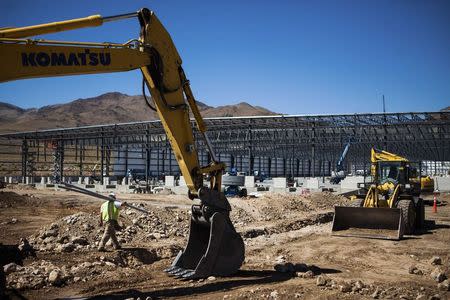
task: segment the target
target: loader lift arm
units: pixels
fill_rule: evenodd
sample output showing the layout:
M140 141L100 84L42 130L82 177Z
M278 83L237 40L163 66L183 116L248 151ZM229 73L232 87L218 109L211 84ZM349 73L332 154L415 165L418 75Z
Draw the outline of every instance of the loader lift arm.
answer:
M0 29L0 58L3 69L0 75L0 82L26 78L91 74L126 71L140 68L144 82L150 92L156 110L159 116L189 190L189 198L194 199L199 198L200 203L192 206L191 228L187 246L176 258L168 272L184 278L198 278L213 275L228 275L237 271L244 261L244 244L229 218L231 207L228 201L221 191L221 179L225 165L217 160L207 135L204 121L201 116L187 78L182 68L182 60L169 34L153 12L143 7L139 12L109 17L102 17L98 15L78 19L17 28ZM72 42L28 39L33 36L88 27L99 26L106 22L137 17L140 25L140 34L138 39L133 39L123 44L110 43ZM189 111L193 114L197 128L205 143L211 156L211 163L206 166L200 166ZM209 175L210 181L209 187L203 187L203 179L205 174Z

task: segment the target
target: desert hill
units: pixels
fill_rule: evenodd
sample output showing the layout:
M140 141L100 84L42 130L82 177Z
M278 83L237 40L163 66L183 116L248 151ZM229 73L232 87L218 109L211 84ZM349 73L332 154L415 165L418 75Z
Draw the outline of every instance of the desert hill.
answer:
M23 131L29 131L54 128L65 128L92 125L109 124L140 121L158 120L157 114L151 110L145 103L143 96L131 96L116 92L104 94L96 97L83 99L78 99L68 103L45 106L40 108L24 109L5 102L0 102L0 133ZM275 115L277 114L259 106L253 106L247 103L243 102L233 105L214 107L209 106L201 102L198 102L199 109L204 117L221 117L244 116L267 115Z

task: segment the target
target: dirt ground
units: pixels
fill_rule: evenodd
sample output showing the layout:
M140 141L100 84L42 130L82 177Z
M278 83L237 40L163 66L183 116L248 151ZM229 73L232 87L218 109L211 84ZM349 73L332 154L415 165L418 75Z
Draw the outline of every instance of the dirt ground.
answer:
M171 195L117 195L121 199L150 210L149 216L126 208L121 213L122 230L118 236L124 248L117 251L97 252L96 247L103 231L98 224L98 213L101 202L96 199L70 192L42 190L12 186L0 190L0 241L2 249L0 264L4 265L14 260L18 265L6 275L6 294L12 299L92 298L97 299L252 299L374 299L450 299L445 282L438 285L446 276L450 277L450 195L441 195L437 213L432 213L432 206L426 206L426 230L417 235L407 236L402 241L394 241L330 236L334 205L345 205L350 200L327 193L314 193L310 195L278 194L267 193L260 198L230 199L233 209L231 218L238 232L243 236L246 248L246 258L241 270L232 277L184 281L177 280L163 272L184 245L189 231L190 209L191 202L187 197ZM26 250L27 240L31 244L26 258L13 252L17 245Z

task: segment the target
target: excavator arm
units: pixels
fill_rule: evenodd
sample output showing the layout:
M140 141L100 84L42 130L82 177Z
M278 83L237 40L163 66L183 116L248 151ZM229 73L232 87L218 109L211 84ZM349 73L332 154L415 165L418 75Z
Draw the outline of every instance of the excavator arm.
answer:
M159 116L189 190L189 198L201 200L192 206L191 228L187 246L177 257L167 272L183 278L198 278L213 275L228 275L237 271L244 261L244 244L229 218L231 207L228 201L221 191L221 178L225 165L217 160L206 132L206 127L182 67L182 60L169 34L153 12L145 8L135 13L103 18L99 15L77 19L25 27L0 30L0 59L3 69L0 75L0 82L26 78L91 74L126 71L140 68L145 84L150 92L156 110ZM138 17L140 25L140 36L123 44L50 41L46 40L29 40L32 36L101 25L105 22L132 17ZM207 166L200 166L189 111L194 117L197 129L204 141L213 161ZM202 186L205 173L209 175L210 187Z

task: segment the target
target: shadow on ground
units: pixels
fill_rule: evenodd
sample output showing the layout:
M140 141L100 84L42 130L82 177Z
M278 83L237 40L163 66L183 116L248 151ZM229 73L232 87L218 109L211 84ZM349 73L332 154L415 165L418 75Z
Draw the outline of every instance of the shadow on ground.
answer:
M192 295L197 295L229 290L241 287L255 285L260 285L276 283L286 281L292 278L292 273L284 273L268 270L240 270L232 279L225 281L205 282L205 284L198 286L185 286L173 288L166 288L159 290L148 292L131 289L114 293L102 295L103 296L94 296L88 299L125 299L131 297L144 299L147 297L154 299L170 297L180 297ZM324 269L314 266L317 269L318 273L338 273L342 271L332 269Z

